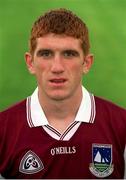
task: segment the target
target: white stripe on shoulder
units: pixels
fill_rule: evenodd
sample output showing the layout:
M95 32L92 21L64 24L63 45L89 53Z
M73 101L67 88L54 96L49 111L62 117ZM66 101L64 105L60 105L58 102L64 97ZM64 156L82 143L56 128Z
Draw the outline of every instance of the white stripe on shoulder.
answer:
M27 116L27 120L29 127L34 127L34 125L32 121L31 114L31 97L28 97L26 101L26 110Z
M93 123L94 123L96 112L96 107L95 102L94 95L90 94L91 104L91 112L90 121L88 122Z

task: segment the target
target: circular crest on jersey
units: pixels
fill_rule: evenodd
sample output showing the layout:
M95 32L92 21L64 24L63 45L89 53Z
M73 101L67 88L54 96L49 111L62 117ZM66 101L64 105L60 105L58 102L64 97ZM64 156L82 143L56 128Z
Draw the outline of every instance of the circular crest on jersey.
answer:
M42 162L38 156L33 152L31 150L27 152L23 157L20 163L19 170L21 172L25 174L33 174L38 172L42 170L43 168L44 170L44 166Z

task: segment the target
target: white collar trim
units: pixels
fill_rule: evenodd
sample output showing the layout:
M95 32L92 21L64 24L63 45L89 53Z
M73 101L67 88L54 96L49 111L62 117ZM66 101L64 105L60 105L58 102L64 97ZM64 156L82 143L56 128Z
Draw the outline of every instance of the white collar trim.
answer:
M27 120L30 127L36 127L40 126L47 125L49 124L44 112L39 102L38 95L38 89L37 87L31 96L27 98ZM78 111L74 121L90 123L93 123L95 118L96 111L95 109L95 105L94 96L87 91L84 87L82 87L82 91L83 95L81 103Z

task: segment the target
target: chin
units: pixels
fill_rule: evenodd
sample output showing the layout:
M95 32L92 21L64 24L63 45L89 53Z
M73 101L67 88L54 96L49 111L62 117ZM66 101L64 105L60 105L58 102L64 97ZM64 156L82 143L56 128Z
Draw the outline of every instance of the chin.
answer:
M58 96L54 96L56 97L51 97L52 100L57 101L62 101L66 99L66 97Z
M69 98L69 95L65 95L57 94L58 95L53 95L49 96L50 98L51 99L57 101L61 101L65 100Z

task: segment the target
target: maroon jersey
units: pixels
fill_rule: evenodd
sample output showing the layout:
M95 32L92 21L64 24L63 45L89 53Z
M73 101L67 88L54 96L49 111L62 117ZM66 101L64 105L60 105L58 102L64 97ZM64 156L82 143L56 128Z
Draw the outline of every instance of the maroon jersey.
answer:
M62 134L49 125L43 112L40 108L39 102L35 95L34 95L6 110L0 113L0 174L6 178L26 178L31 179L42 178L67 179L71 178L75 179L92 178L124 178L125 166L125 160L126 128L126 111L123 109L107 101L89 94L88 92L86 96L82 101L79 110L75 119Z

